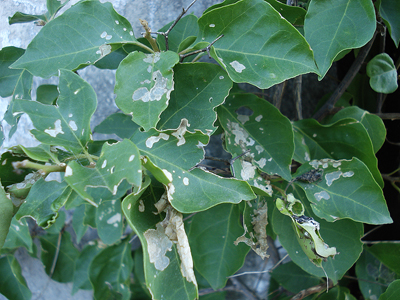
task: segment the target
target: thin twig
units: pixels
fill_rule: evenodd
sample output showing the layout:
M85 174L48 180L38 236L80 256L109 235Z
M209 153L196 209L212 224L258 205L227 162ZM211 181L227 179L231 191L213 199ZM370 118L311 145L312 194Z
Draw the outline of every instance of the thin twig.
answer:
M400 113L376 113L375 115L379 116L381 119L385 119L392 120L400 119Z
M361 66L368 54L371 48L376 36L376 31L371 40L364 46L360 50L357 57L351 66L344 78L333 93L326 103L314 114L313 118L319 120L320 120L332 109L343 94L354 78L358 72Z
M362 281L367 282L373 284L380 285L385 287L389 286L384 284L383 284L379 282L373 281L368 280L360 278L347 275L342 276L345 278L347 278L358 281Z
M152 48L155 52L160 52L160 48L159 50L156 40L151 36L151 29L150 29L147 21L145 20L139 19L139 20L141 24L145 30L144 35L143 35L150 44Z
M373 245L372 244L388 243L395 244L400 244L400 241L386 240L382 240L380 241L362 241L362 243L370 245L369 244Z
M213 41L206 47L202 49L191 52L186 54L180 55L180 62L182 62L184 58L185 58L192 55L200 53L207 52L210 58L211 58L210 51L211 46L217 41L225 35L222 34Z
M302 85L302 75L300 75L296 77L294 81L295 87L294 91L295 101L296 110L297 114L297 118L298 120L302 120L303 119L302 112L302 101L301 97Z
M303 299L308 296L317 293L319 293L326 290L327 289L327 285L326 283L322 283L320 284L301 291L291 298L291 300L299 300ZM331 288L333 287L333 281L328 279L328 287Z
M234 286L236 288L243 294L245 295L248 300L258 300L259 298L253 292L249 290L245 284L244 284L239 280L235 278L230 278L230 279Z
M287 80L275 86L275 91L272 99L274 107L275 106L279 111L281 107L281 105L283 95L286 85Z
M382 227L384 225L381 225L377 226L370 230L368 232L363 235L361 239L365 238L365 237L373 232L378 229Z

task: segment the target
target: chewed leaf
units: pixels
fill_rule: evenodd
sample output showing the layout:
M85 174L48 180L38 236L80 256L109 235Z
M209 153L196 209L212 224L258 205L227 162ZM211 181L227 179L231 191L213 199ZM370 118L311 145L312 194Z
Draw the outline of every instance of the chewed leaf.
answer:
M38 140L45 144L62 146L75 154L81 153L85 148L91 137L90 120L97 106L97 100L96 95L92 87L75 73L65 70L60 70L60 81L59 85L60 95L57 101L57 106L42 104L36 101L18 100L14 100L14 113L24 112L28 114L32 121L36 129L31 131Z
M131 114L134 122L143 127L146 131L157 125L161 113L167 108L171 93L174 89L173 72L172 68L179 60L179 55L171 51L148 54L136 51L129 54L120 64L116 73L116 79L115 92L117 96L116 101L117 106L126 114Z
M73 161L67 165L65 173L65 181L83 198L90 201L96 200L87 192L88 188L105 187L114 195L116 195L120 184L125 179L130 183L138 187L141 185L142 174L139 150L130 140L126 140L113 144L104 143L101 155L94 168L82 166L75 161Z
M213 45L214 49L212 56L228 73L233 82L245 82L255 85L260 88L268 88L287 79L292 78L300 74L318 71L315 65L312 51L302 35L267 2L260 0L251 1L239 1L234 4L228 5L208 11L199 20L199 25L202 36L197 42L212 42L223 34L224 36Z
M250 150L250 153L247 154L233 165L235 176L248 182L253 185L258 176L256 168L270 175L277 174L287 180L291 178L289 167L292 159L294 149L292 125L289 120L278 111L273 105L266 101L251 94L242 94L236 93L229 96L224 104L218 108L218 118L221 125L225 131L225 142L226 148L234 157Z
M299 181L295 181L305 192L314 212L318 217L323 218L331 222L340 219L348 218L360 222L372 224L383 224L392 222L388 210L381 188L377 184L366 166L357 157L350 160L334 160L330 159L316 160L310 161L308 167L304 164L298 172L311 167L324 170L322 178L318 181L310 183Z
M97 60L111 52L111 46L104 44L117 43L138 43L134 37L131 25L125 18L116 13L111 3L101 3L98 1L81 1L58 17L46 24L28 46L26 53L17 61L12 66L13 68L26 69L35 76L48 77L56 74L58 69L62 68L73 70L82 64L93 64Z

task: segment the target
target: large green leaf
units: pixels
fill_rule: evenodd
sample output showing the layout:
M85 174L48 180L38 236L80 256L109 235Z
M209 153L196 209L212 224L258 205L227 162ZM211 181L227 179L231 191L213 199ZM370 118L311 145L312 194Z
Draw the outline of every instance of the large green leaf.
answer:
M398 260L400 253L400 245L395 243L385 242L381 242L383 243L375 244L368 248L368 251L393 271L400 275L400 266Z
M3 249L15 249L21 247L25 247L31 254L33 251L33 243L32 238L30 234L28 225L25 219L17 221L15 217L12 220L7 237L4 244Z
M103 200L99 205L99 206L96 210L96 226L99 236L104 243L108 245L114 244L120 240L122 235L123 227L123 222L121 206L121 202L118 200Z
M75 248L71 240L71 235L67 232L62 232L61 238L59 234L48 234L40 237L41 247L42 245L41 259L45 267L46 273L54 280L61 282L70 282L73 280L73 276L75 267L75 263L78 257L79 253L78 249Z
M0 285L0 293L5 296L9 299L18 300L27 300L31 299L32 294L28 287L26 282L23 276L22 277L21 267L15 257L10 255L8 255L0 258L0 272L1 276Z
M151 171L155 177L167 187L168 193L168 198L174 208L183 213L188 213L205 210L218 204L223 203L238 203L243 200L250 200L256 198L249 185L245 182L232 178L222 178L206 171L197 168L190 170L193 167L202 159L204 154L202 146L208 142L208 136L204 135L199 132L193 133L186 131L187 120L183 119L180 127L175 131L170 130L168 131L158 132L154 130L147 132L138 132L131 138L140 150L141 154L145 156L144 161L146 169L150 167L149 160L153 165Z
M168 105L171 93L174 89L173 72L172 68L179 60L178 54L170 51L152 54L147 54L135 51L129 54L120 64L116 73L116 78L115 93L117 97L115 100L116 104L124 113L132 115L132 120L141 126L147 131L151 128L156 126L162 112Z
M232 83L225 71L215 64L203 63L187 63L183 64L179 64L174 67L174 78L175 84L168 107L162 114L157 127L161 129L169 129L178 127L183 117L187 119L190 125L190 131L200 130L204 133L211 133L215 131L214 123L217 118L214 109L224 102L232 86Z
M306 39L314 52L315 60L320 71L320 78L324 77L336 56L342 51L347 49L358 48L366 44L372 37L376 28L376 20L374 7L372 1L368 0L315 0L310 2L306 16L304 27Z
M379 93L393 93L398 87L397 81L398 81L396 68L392 59L387 53L382 53L375 56L367 65L367 74L370 78L370 84L373 90Z
M133 260L131 254L131 246L128 239L124 240L118 245L111 246L104 249L99 253L97 255L90 264L89 271L89 278L94 290L94 299L98 300L103 299L116 299L114 297L118 295L122 300L130 300L130 289L129 291L130 276L133 265Z
M62 68L70 70L74 70L82 64L92 64L112 51L111 46L106 44L117 43L138 43L134 37L131 25L125 18L117 14L110 3L101 3L95 0L80 1L58 17L46 24L29 45L24 55L11 66L20 70L22 68L26 69L34 75L42 77L48 77L56 74L58 70Z
M211 43L222 34L225 35L215 43L212 55L226 70L233 82L248 82L260 88L268 88L287 79L306 73L314 72L318 73L310 47L302 35L267 2L260 0L244 0L236 3L211 10L202 16L199 20L199 25L202 36L198 41Z
M400 2L396 0L383 0L379 1L380 6L379 7L379 12L384 21L384 22L388 28L390 34L392 39L397 47L399 46L400 38L400 21L398 17L400 13Z
M56 181L45 181L42 177L33 185L24 203L20 207L16 215L17 220L18 220L24 217L30 217L34 219L39 226L46 227L54 223L58 215L58 211L65 203L67 199L64 196L72 191L65 182L60 183Z
M363 110L356 106L352 106L343 109L338 112L334 116L330 121L331 125L341 119L350 118L356 119L358 121L364 126L371 140L375 154L380 149L385 141L386 133L386 129L384 124L381 118L375 115L371 114L367 111Z
M113 144L104 143L101 154L94 168L81 166L78 162L73 161L67 165L65 175L65 180L80 196L86 200L99 202L99 200L93 197L87 188L107 188L113 195L117 194L118 188L124 179L136 186L140 186L142 175L140 156L138 149L130 140L124 139L123 141ZM111 200L109 199L101 198L104 200Z
M400 292L400 280L394 280L389 286L385 293L382 294L379 298L379 300L395 300L397 299Z
M243 234L243 228L240 223L240 210L238 205L226 204L220 204L204 212L198 213L192 218L188 235L190 244L192 251L195 268L208 282L214 290L222 288L226 285L228 277L232 275L242 267L245 258L250 248L242 243L238 243L237 247L234 243L237 238Z
M363 227L362 223L358 223L351 220L341 220L331 223L317 217L313 212L303 192L296 187L294 193L295 197L303 203L305 210L305 215L311 217L320 224L320 233L326 243L331 247L335 247L340 254L336 255L333 260L330 256L326 262L321 263L328 276L332 280L336 283L357 260L362 251L362 245L361 238L363 235ZM279 237L279 241L287 251L291 259L300 267L305 271L318 277L324 277L325 273L322 269L313 264L303 251L296 237L296 233L292 221L289 217L284 215L275 208L273 214L272 222L274 230Z
M350 160L341 160L337 161L333 160L314 160L308 163L316 169L319 168L324 171L323 177L320 181L309 183L298 181L295 183L300 185L305 192L311 204L313 210L316 215L331 222L340 219L348 218L358 222L373 224L383 224L392 222L381 188L377 184L366 166L357 157Z
M326 125L322 125L313 119L305 119L293 123L293 129L303 135L305 144L307 145L310 151L310 160L327 158L338 159L351 159L355 156L362 161L369 169L378 185L383 187L383 180L377 165L377 159L375 156L372 143L364 126L359 122L354 119L342 119L333 124Z
M75 73L65 70L60 70L60 81L59 85L60 95L57 101L57 106L49 105L45 105L35 101L17 100L14 101L14 112L23 112L28 114L36 128L31 131L38 140L45 144L63 146L64 148L77 154L85 150L87 143L89 142L91 133L90 128L90 120L97 106L97 100L96 95L92 87Z
M235 177L245 180L256 186L256 168L269 174L277 174L289 181L291 177L289 166L290 166L294 150L293 133L292 126L289 120L280 113L274 106L264 99L259 98L252 94L232 94L227 99L225 104L218 108L218 115L219 121L225 132L225 142L227 150L231 153L233 157L241 154L247 150L252 150L245 157L250 158L250 162L244 160L237 160L234 165ZM241 109L243 106L245 110Z
M177 248L173 243L166 235L160 223L162 219L160 215L157 215L157 210L154 205L160 198L164 190L153 186L144 191L143 189L131 194L125 198L122 204L123 211L129 224L138 236L141 242L143 250L143 259L146 284L154 299L172 299L193 300L198 298L197 287L193 282L187 280L182 273L181 265L181 261L178 254Z

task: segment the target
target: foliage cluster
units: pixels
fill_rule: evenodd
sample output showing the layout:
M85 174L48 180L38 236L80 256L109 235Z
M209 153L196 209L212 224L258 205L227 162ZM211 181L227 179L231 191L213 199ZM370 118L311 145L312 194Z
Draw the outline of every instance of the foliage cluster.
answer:
M73 282L73 290L94 289L94 299L197 299L204 289L223 290L229 277L238 271L250 249L266 259L268 246L267 237L278 238L293 262L279 266L273 271L270 291L275 299L287 299L310 286L320 293L307 296L311 299L355 299L343 278L354 264L360 290L365 299L388 299L400 291L399 245L381 242L368 247L363 244L364 224L387 224L392 222L382 190L384 184L375 155L385 141L386 129L380 117L367 111L355 88L344 93L366 59L366 76L359 73L358 82L368 80L373 91L381 95L397 90L397 70L392 58L383 52L373 57L367 56L377 34L387 34L398 48L400 37L400 3L395 0L337 0L333 1L311 0L294 7L275 0L228 0L207 9L199 19L185 10L177 20L153 33L143 19L144 37L135 39L131 24L109 4L93 0L81 0L56 18L57 12L69 1L47 0L48 12L43 15L29 15L19 12L9 18L10 24L33 21L43 27L26 49L7 47L0 50L0 96L12 98L4 118L12 127L10 135L14 134L20 114L28 114L35 128L31 132L41 145L30 148L17 144L1 155L0 224L0 293L13 300L29 299L31 295L13 253L19 247L25 247L33 256L38 255L25 218L31 217L47 233L39 236L42 261L49 276L60 282ZM337 91L323 100L313 119L290 120L268 101L240 89L237 84L244 82L264 90L305 73L315 73L322 79L335 61L347 55L357 56ZM116 69L115 102L121 112L110 114L93 132L115 135L107 140L93 140L90 121L97 105L96 93L79 75L79 71L90 65L103 69ZM222 134L225 149L232 157L224 170L209 167L204 162L204 149L212 135ZM31 99L32 77L58 76L59 84L38 86L36 99ZM89 226L97 229L99 238L81 248L79 243ZM73 210L72 224L76 239L65 228L66 210ZM136 235L143 247L132 252L130 241ZM223 299L226 293L219 291L199 298ZM217 64L197 61L207 53ZM52 172L59 174L60 180L51 179ZM332 115L335 106L343 109Z

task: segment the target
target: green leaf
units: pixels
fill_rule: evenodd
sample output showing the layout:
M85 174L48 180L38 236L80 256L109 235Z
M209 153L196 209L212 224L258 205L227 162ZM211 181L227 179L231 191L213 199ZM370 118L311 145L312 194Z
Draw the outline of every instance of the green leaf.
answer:
M223 288L226 284L228 277L234 274L242 267L245 258L250 248L242 243L235 245L234 242L239 236L243 234L243 228L240 223L240 210L238 205L226 204L220 204L208 210L197 214L192 218L189 233L188 232L189 241L192 251L195 268L208 282L214 290Z
M189 47L196 39L199 34L198 19L195 15L191 14L183 17L179 21L173 28L168 35L168 42L169 50L173 51L178 52L182 51ZM165 42L165 38L161 35L157 35L157 41L161 50L166 50ZM161 28L158 32L166 32L172 24L172 21L170 23ZM188 42L190 40L188 39L189 37L192 43Z
M65 225L66 218L66 214L65 211L59 211L58 214L58 216L54 223L50 226L46 228L46 232L52 234L57 234L62 230Z
M396 68L392 59L387 53L382 53L375 56L372 60L368 62L367 67L367 74L370 78L370 84L373 90L379 93L387 93L385 94L393 93L398 87L397 81L398 81Z
M28 287L26 282L23 276L22 277L21 267L16 259L12 255L8 255L0 258L0 271L1 275L0 288L0 293L5 296L9 299L18 300L27 300L31 299L32 294Z
M219 121L225 132L225 142L226 148L234 157L241 154L250 149L250 153L245 156L245 159L237 160L234 165L235 177L251 182L256 181L255 169L257 168L269 174L277 174L285 179L289 181L291 177L289 166L291 163L294 149L292 125L288 119L279 112L274 106L264 99L259 98L252 94L232 94L227 99L224 105L218 108L218 115ZM250 159L250 162L246 161L246 157Z
M379 298L379 300L395 300L398 296L400 292L400 280L396 280L390 284L385 293L382 294Z
M110 115L98 125L94 128L94 132L104 134L115 134L122 139L126 138L130 138L133 134L139 127L136 123L133 122L131 116L120 113L115 113Z
M76 235L76 241L79 245L81 239L86 232L88 228L88 226L83 224L85 213L85 205L81 205L77 207L76 207L73 213L72 225L75 233Z
M32 172L34 170L28 169L21 169L19 173L14 172L13 163L14 162L20 162L26 159L26 157L25 156L15 155L13 153L9 152L5 152L1 154L1 159L0 176L1 182L4 186L8 186L17 183L22 182L28 174Z
M393 281L395 277L395 273L390 271L390 269L381 262L370 253L365 246L363 252L356 264L355 270L356 272L357 278L359 278L358 283L360 289L365 299L378 299L381 294L386 290L387 286ZM380 284L371 284L371 282L375 282Z
M379 12L382 18L388 29L392 39L397 47L399 46L400 38L400 21L398 17L398 16L400 12L400 4L398 1L394 0L381 0L380 3L379 8Z
M138 43L134 37L131 25L125 18L116 13L111 3L101 3L97 1L88 0L79 2L58 17L46 24L28 46L24 55L12 65L12 68L26 69L34 75L42 77L49 77L56 74L58 70L62 68L70 70L74 70L82 64L92 64L109 53L113 50L108 44L125 43Z
M305 18L306 12L306 10L301 7L295 6L287 5L276 0L264 0L267 2L274 8L288 21L293 25L299 26L303 26Z
M383 242L381 243L372 245L372 246L367 249L368 251L393 271L400 275L400 266L398 262L398 258L400 254L400 245L398 244L387 242L388 243Z
M59 92L57 86L55 85L47 84L43 84L45 85L40 85L37 89L37 98L36 98L38 102L48 105L53 105L58 97L59 96Z
M293 123L293 128L303 135L306 144L310 151L310 160L319 159L330 158L338 160L341 159L351 159L355 156L362 161L369 169L379 186L383 187L383 180L380 172L377 166L377 158L375 157L372 143L364 126L353 119L342 119L333 124L326 125L322 125L313 119L305 119Z
M114 92L118 96L115 100L116 104L124 113L132 115L132 120L141 126L147 131L158 123L161 112L167 108L171 93L174 89L173 72L172 68L179 60L179 55L171 51L163 52L158 52L154 54L147 54L135 51L127 56L120 64L116 73L116 83Z
M308 44L302 35L269 4L261 0L248 0L210 10L199 19L199 25L202 36L198 41L211 43L222 34L225 35L213 45L214 49L211 53L213 57L228 73L233 82L247 82L260 88L265 89L283 81L301 74L313 72L318 73L314 61L312 52Z
M96 256L101 250L99 246L97 244L93 245L86 245L80 253L76 260L74 273L73 278L73 282L72 295L76 293L80 289L90 290L93 289L89 279L89 267L91 263Z
M24 203L20 207L16 215L16 219L19 220L25 217L30 217L34 219L40 227L47 227L54 223L58 215L58 210L64 205L66 200L62 195L72 191L65 182L60 183L56 181L45 181L42 177L33 185Z
M9 25L21 23L26 23L36 21L38 21L42 23L45 23L46 19L46 17L43 13L43 15L39 15L27 14L20 12L16 12L12 17L8 17L8 19Z
M324 300L335 300L340 299L353 300L357 300L354 296L350 294L350 290L348 288L340 286L335 286L326 293L324 293L317 299Z
M197 132L193 134L186 130L187 120L184 119L180 126L176 131L169 130L169 131L158 132L154 130L147 132L138 132L131 138L140 150L141 155L147 156L144 159L144 164L147 169L146 161L150 160L158 172L156 173L150 170L156 178L166 186L168 191L168 198L172 206L177 210L183 213L188 213L205 210L221 203L238 203L243 200L250 200L256 197L250 187L246 182L240 181L233 178L223 178L203 170L196 168L189 172L189 170L199 162L203 157L203 152L202 145L206 144L208 140L208 136Z
M94 168L84 167L77 162L73 161L67 165L65 175L65 181L83 198L91 202L95 200L98 204L99 199L95 199L86 189L102 187L106 188L114 195L116 195L120 184L125 179L130 183L136 186L140 186L141 182L142 174L139 151L135 145L130 140L124 139L123 141L113 144L104 143L101 154ZM111 200L109 199L101 198L104 200Z
M49 162L50 159L54 162L58 162L57 155L53 152L52 152L49 145L41 144L37 145L39 146L33 147L25 147L21 145L16 146L11 148L14 154L21 154L26 156L35 161L45 162Z
M122 295L121 299L127 300L130 299L129 283L130 279L130 275L133 265L133 261L130 250L131 246L128 239L124 240L118 245L111 246L104 249L96 256L90 264L89 271L89 277L94 290L94 299L115 299L110 296Z
M121 206L121 202L118 200L107 200L101 202L96 210L96 227L98 231L99 236L104 243L108 245L111 245L118 242L121 238L123 229L123 223Z
M190 125L190 131L198 130L209 134L215 131L214 123L217 118L214 109L223 103L231 88L232 84L225 71L215 64L205 63L186 63L184 64L179 64L174 67L174 82L175 80L174 90L171 94L169 105L163 113L157 127L160 129L169 129L178 127L183 117L187 119Z
M78 154L85 150L86 146L90 139L90 120L96 108L97 102L96 94L91 86L77 75L70 71L64 70L60 70L60 81L59 85L60 95L57 101L57 106L49 105L45 105L35 101L17 100L14 103L14 112L23 112L28 114L36 128L31 131L38 140L45 144L62 146L69 151Z
M79 252L74 246L71 240L71 236L68 232L64 232L59 234L49 234L39 237L42 246L41 259L45 267L46 273L54 280L65 283L68 282L72 282L75 267L75 263L78 257ZM54 264L54 270L52 269Z
M181 269L181 262L177 251L177 247L169 239L166 235L160 224L161 219L160 215L156 215L157 211L154 205L160 198L164 190L158 188L150 187L146 191L140 190L126 197L122 204L123 211L129 224L138 236L141 242L143 250L143 259L146 284L154 299L187 299L193 300L198 298L197 287L193 282L189 282L184 276Z
M330 246L335 247L338 253L333 260L330 256L326 262L322 262L322 266L329 278L336 283L356 261L362 251L362 243L360 239L363 235L363 224L355 222L351 220L339 220L332 223L319 218L314 214L303 192L298 187L294 191L295 197L303 203L305 210L305 215L311 217L320 224L320 233L326 243ZM317 277L325 277L324 271L312 263L303 251L296 237L297 233L295 231L292 220L277 210L279 209L274 209L272 221L274 230L279 237L279 241L287 251L291 259L300 267L305 271Z
M325 1L318 0L310 2L306 16L304 25L305 37L313 50L316 63L320 71L320 78L323 78L329 69L336 56L343 50L362 47L372 38L376 28L376 20L374 7L372 1L347 0Z
M6 240L6 238L9 232L9 227L10 227L13 216L13 204L11 200L10 195L6 193L2 185L0 183L0 208L1 206L0 215L0 249L2 248Z
M341 119L350 118L356 119L358 121L364 126L371 140L375 154L380 149L385 141L386 133L386 129L384 124L381 118L375 115L371 114L367 111L363 110L356 106L352 106L343 109L338 112L334 116L330 121L331 125Z
M296 181L296 184L300 186L305 192L313 210L316 215L331 222L340 219L348 218L358 222L373 224L384 224L393 222L391 218L383 195L382 190L374 180L367 168L359 159L355 158L351 160L341 160L337 161L333 160L314 160L309 163L315 169L322 167L324 172L322 180L311 183ZM304 169L308 166L304 165Z
M293 293L298 293L302 290L315 286L321 283L321 279L319 277L315 276L309 274L303 270L292 261L287 263L280 265L272 271L271 277L287 290Z
M14 217L11 222L10 228L4 244L3 249L15 249L21 247L27 248L28 252L33 253L33 244L31 236L29 231L29 227L25 219L18 221Z

